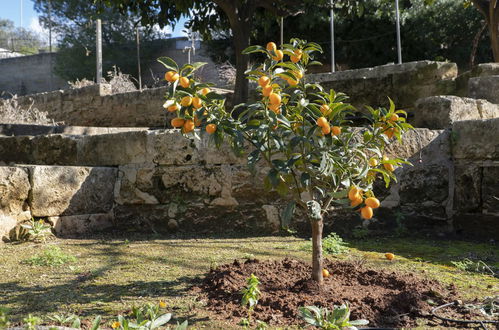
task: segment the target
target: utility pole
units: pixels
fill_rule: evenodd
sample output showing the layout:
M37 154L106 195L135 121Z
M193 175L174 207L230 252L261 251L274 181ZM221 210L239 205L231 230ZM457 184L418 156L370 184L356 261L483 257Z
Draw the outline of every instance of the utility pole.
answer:
M139 29L139 25L137 25L136 30L136 37L137 55L138 74L138 76L139 90L142 91L141 71L140 50L140 44Z
M102 77L102 30L101 19L97 19L96 24L96 81L97 83L101 83Z
M397 43L398 63L398 64L402 64L401 41L400 28L400 24L399 5L399 1L397 0L395 0L396 18L396 23Z
M334 10L333 6L334 4L334 0L331 0L330 5L331 6L330 13L330 24L331 44L331 72L334 73L335 71L335 53L334 34Z

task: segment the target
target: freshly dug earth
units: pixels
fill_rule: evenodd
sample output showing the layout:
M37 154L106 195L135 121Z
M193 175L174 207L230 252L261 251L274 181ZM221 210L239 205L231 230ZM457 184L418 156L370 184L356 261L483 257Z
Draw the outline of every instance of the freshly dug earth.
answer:
M254 311L253 319L263 321L272 326L303 324L298 314L298 307L314 305L331 308L347 301L351 308L351 319L368 319L370 327L408 327L416 325L416 318L430 318L431 307L456 300L457 296L454 287L444 287L435 281L420 278L410 273L401 273L371 270L359 263L353 262L324 260L324 266L332 275L325 280L322 292L314 281L310 280L312 266L302 261L285 259L278 261L268 261L250 260L223 265L211 271L199 286L193 288L207 299L207 307L220 317L228 319L236 323L246 315L247 309L241 306L241 289L246 286L246 279L253 273L260 279L261 297ZM451 309L441 313L447 317L461 319L484 318L465 312L461 315ZM437 323L430 323L427 325L437 325Z

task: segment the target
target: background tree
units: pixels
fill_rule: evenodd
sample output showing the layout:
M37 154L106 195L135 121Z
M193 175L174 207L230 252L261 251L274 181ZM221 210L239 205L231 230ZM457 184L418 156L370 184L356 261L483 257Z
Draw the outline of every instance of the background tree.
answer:
M0 48L7 49L13 52L18 52L26 55L30 55L38 53L38 51L46 46L46 44L43 40L41 36L29 30L22 28L16 28L13 21L8 20L4 19L0 19Z
M465 0L465 4L469 4L471 2L482 14L485 18L486 23L487 23L491 46L493 53L494 61L499 63L499 4L498 0Z
M135 27L141 18L128 14L124 15L110 9L99 10L93 1L63 0L51 0L51 13L49 22L48 4L47 0L34 0L35 10L40 13L40 23L47 28L50 24L58 42L58 51L54 70L56 74L65 79L72 80L86 78L93 79L95 75L95 21L98 17L103 21L102 30L103 51L105 55L103 59L103 72L110 71L114 65L118 67L123 71L137 77L137 65L135 40L136 36ZM141 50L141 61L145 66L154 59L161 47L165 47L165 41L160 39L164 36L160 31L149 28L140 28L140 36L142 41Z

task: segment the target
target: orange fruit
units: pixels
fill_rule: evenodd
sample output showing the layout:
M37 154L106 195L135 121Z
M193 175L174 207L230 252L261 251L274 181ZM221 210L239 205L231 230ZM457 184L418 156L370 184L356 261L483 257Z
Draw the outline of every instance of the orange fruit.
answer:
M277 50L275 51L276 55L271 57L273 58L272 59L276 61L279 61L283 59L284 55L282 51L281 50Z
M326 118L324 117L319 117L316 122L319 127L325 127L323 126L329 125L329 124Z
M190 96L186 96L181 99L181 105L185 107L187 107L191 105L193 101L193 98Z
M295 56L300 57L302 56L303 52L301 49L295 49L294 52Z
M369 161L369 165L372 167L376 167L378 164L378 163L377 159L373 158L372 157Z
M281 113L280 105L279 104L275 105L273 104L269 104L268 108L274 112L274 113L279 114Z
M341 127L337 126L333 126L332 129L332 135L337 136L341 134Z
M184 133L188 133L193 131L195 127L195 122L194 124L193 120L187 119L189 120L186 120L183 126L183 129Z
M176 128L179 128L183 126L185 122L184 119L180 118L177 117L177 118L172 119L171 121L171 125Z
M203 120L198 119L197 116L194 116L194 123L196 127L199 127L201 125L202 121Z
M373 209L371 207L367 206L361 208L361 216L362 218L367 220L372 218L373 216Z
M358 194L360 197L361 191L358 187L354 186L352 186L349 191L348 194L349 199L352 201L356 199Z
M262 88L262 92L263 96L267 97L273 92L273 88L270 84L268 85L267 85Z
M169 106L167 109L167 111L172 112L174 112L178 110L180 106L179 105L178 103L174 103L174 104Z
M392 172L396 169L395 168L392 164L383 164L384 168L389 171Z
M394 259L394 257L395 257L393 253L385 253L385 255L386 259L390 260L390 261Z
M370 197L365 200L365 204L373 209L375 209L379 207L380 205L380 203L378 199L374 197Z
M179 74L177 72L173 71L169 71L165 73L165 80L169 82L174 82L179 79Z
M190 84L189 78L185 77L181 77L179 81L179 83L183 88L187 88L191 85Z
M203 96L204 94L204 96L210 92L210 89L206 87L204 88L203 88L199 91Z
M326 104L322 104L320 108L321 113L325 115L327 115L331 112L330 107Z
M192 103L194 107L194 108L198 109L202 107L202 102L201 98L197 97L195 97L192 99Z
M290 86L295 86L297 85L299 81L297 80L295 80L291 78L290 78L286 80Z
M354 207L358 206L359 205L363 202L363 200L362 196L358 193L353 197L356 197L352 200L351 201L351 206Z
M217 129L217 125L215 124L208 124L206 127L206 132L210 134L213 134Z
M398 121L399 117L398 115L394 113L394 114L391 115L389 120L392 122L394 122Z
M276 52L277 48L276 44L273 42L268 42L266 46L266 48L269 52L270 51Z
M328 270L327 269L323 269L322 272L323 277L326 278L330 276L330 274Z
M296 63L300 61L301 57L300 55L300 57L293 55L292 56L291 54L290 59L293 63Z
M279 94L272 92L269 96L270 105L271 104L276 105L280 105L281 103L281 96Z
M258 80L258 84L262 87L264 87L268 85L270 81L270 78L266 76L261 76Z
M331 128L329 124L330 123L327 123L323 126L321 126L322 133L325 135L329 134L331 132Z
M390 140L392 138L395 132L395 128L388 128L387 130L383 132Z
M303 78L303 73L300 71L293 71L292 73L299 79Z

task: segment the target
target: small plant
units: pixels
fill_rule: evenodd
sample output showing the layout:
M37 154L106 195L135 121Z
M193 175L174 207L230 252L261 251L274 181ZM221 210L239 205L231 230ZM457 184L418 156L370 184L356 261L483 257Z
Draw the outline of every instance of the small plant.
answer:
M100 326L102 319L100 315L98 316L94 319L90 328L90 330L100 330Z
M465 258L460 261L451 261L451 264L455 266L457 268L463 271L481 273L490 274L494 276L496 275L496 272L482 260L474 261L471 260L467 258Z
M49 113L40 111L34 107L34 101L32 101L30 105L20 105L17 95L11 95L11 99L0 99L0 115L3 123L18 124L28 124L51 125L55 125L54 121L47 117Z
M8 309L1 307L0 308L0 329L8 328L10 324L9 319L8 313L9 311Z
M46 266L53 267L63 265L67 263L75 262L77 257L64 253L58 246L47 246L42 253L27 259L22 262L34 266Z
M74 315L53 314L55 315L48 316L49 319L57 323L57 325L66 326L68 326L72 328L78 328L78 330L81 326L81 321L78 316Z
M160 309L166 307L165 302L161 302L155 305L149 304L139 307L133 307L132 309L131 318L127 318L122 315L118 316L118 320L112 324L112 328L124 330L134 329L147 330L157 329L163 326L171 320L172 314L168 313L162 314ZM182 330L187 329L188 323L186 319L182 324L179 324L173 329L178 330Z
M346 242L344 242L342 238L336 233L332 232L327 236L323 239L322 248L323 254L336 255L342 254L348 252L348 247ZM312 242L306 244L303 249L309 251L312 247Z
M261 293L258 287L260 283L259 279L254 274L250 274L252 275L247 279L247 286L241 291L243 295L242 297L241 304L248 307L247 327L251 322L251 315L255 307L258 303L258 300L261 294ZM242 323L246 323L243 318Z
M408 233L408 229L404 222L406 218L405 214L401 211L399 210L395 212L395 218L396 226L394 234L397 237L402 237L407 235Z
M22 228L26 229L28 234L27 239L31 240L35 242L45 242L47 236L51 235L50 228L51 230L51 226L47 224L42 220L35 221L33 218L29 221L29 223L20 225Z
M27 317L23 319L23 323L25 324L25 329L28 330L35 330L37 325L39 325L42 321L42 319L38 317L34 316L33 317L30 313Z
M336 329L357 329L355 326L366 325L370 322L366 320L360 320L350 321L350 310L348 304L343 304L340 306L334 306L333 311L330 311L326 308L322 308L314 306L308 306L299 308L300 315L308 325L317 327L321 329L325 329L329 330Z
M361 227L357 227L352 230L352 237L356 239L360 239L367 238L370 234L370 230L367 228Z

